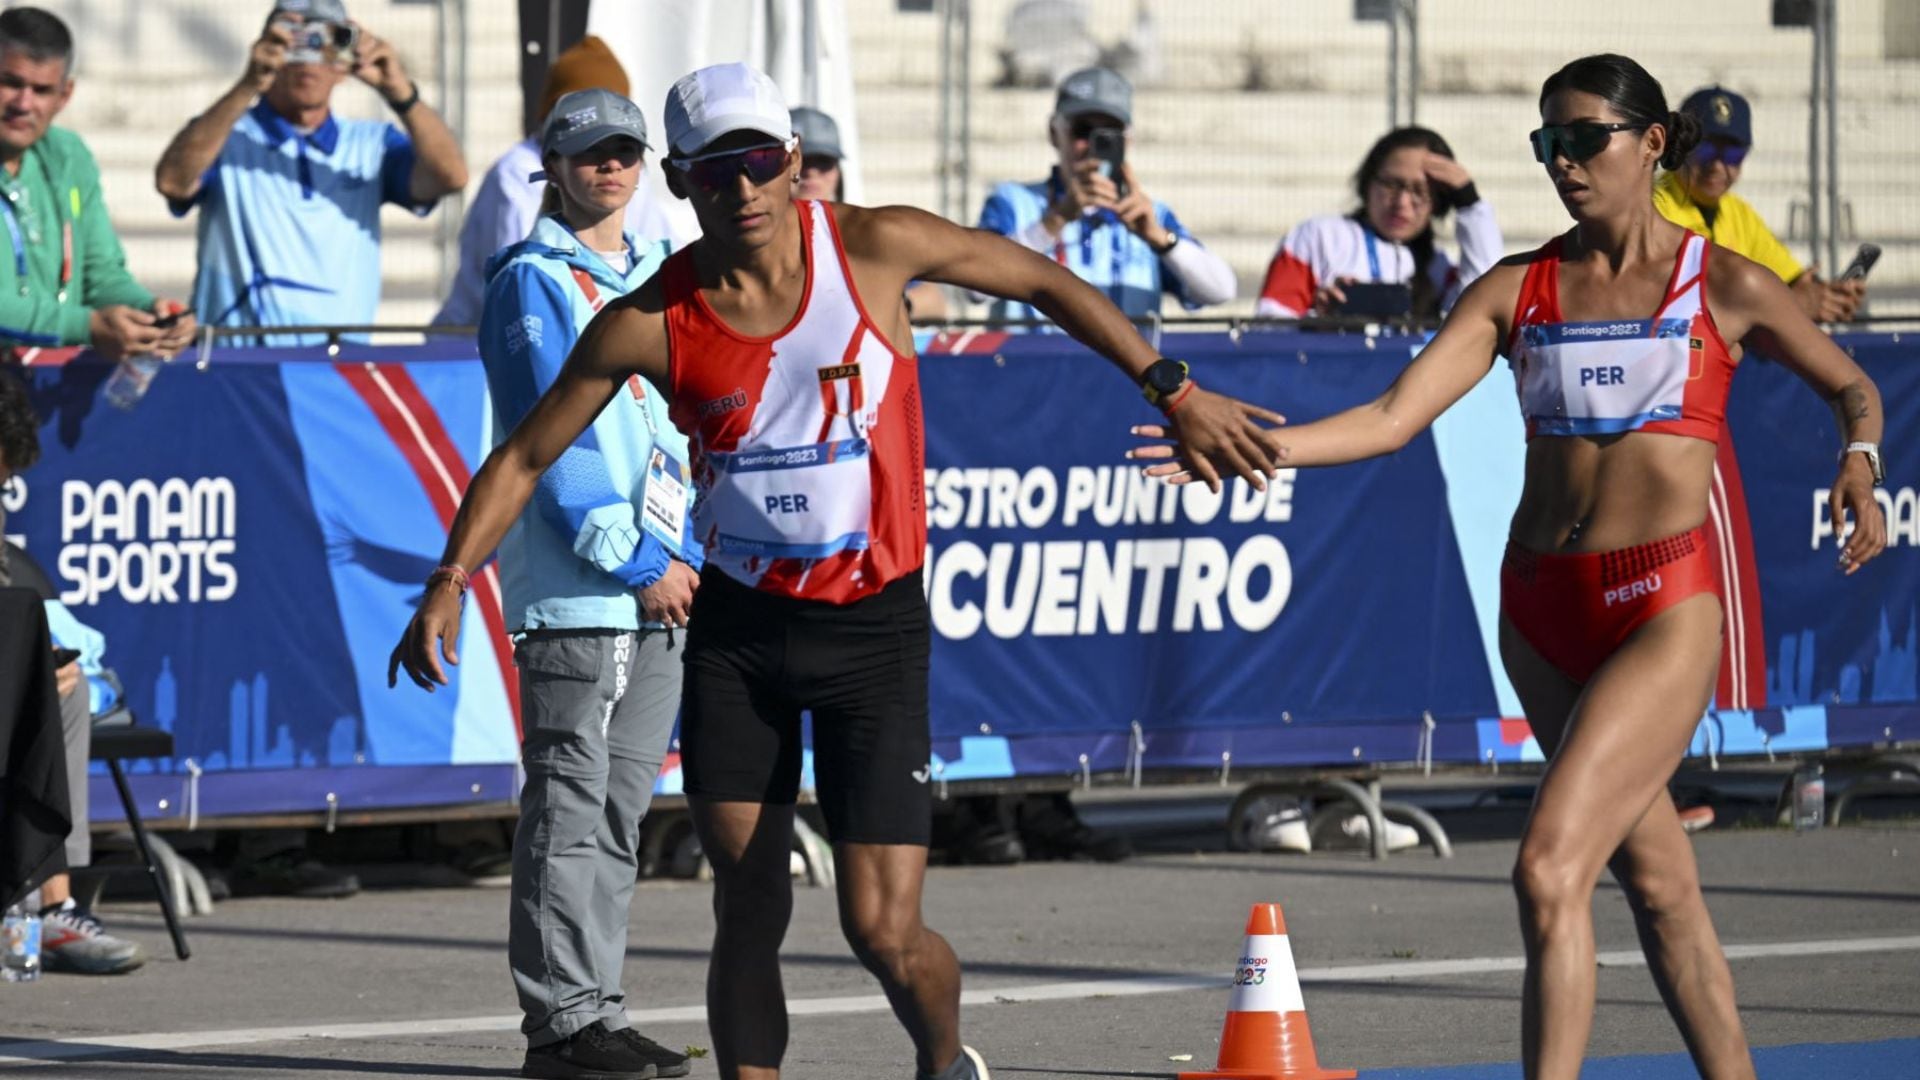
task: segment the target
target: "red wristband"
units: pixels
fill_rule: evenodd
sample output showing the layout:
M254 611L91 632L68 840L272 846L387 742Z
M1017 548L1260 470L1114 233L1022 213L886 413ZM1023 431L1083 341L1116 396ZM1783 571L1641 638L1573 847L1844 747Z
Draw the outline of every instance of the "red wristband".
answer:
M1198 385L1195 381L1189 379L1184 387L1175 393L1162 408L1163 414L1171 416Z
M426 583L427 587L431 588L441 580L450 580L454 582L463 597L470 589L470 579L468 573L461 567L455 564L446 564L436 568L429 576Z

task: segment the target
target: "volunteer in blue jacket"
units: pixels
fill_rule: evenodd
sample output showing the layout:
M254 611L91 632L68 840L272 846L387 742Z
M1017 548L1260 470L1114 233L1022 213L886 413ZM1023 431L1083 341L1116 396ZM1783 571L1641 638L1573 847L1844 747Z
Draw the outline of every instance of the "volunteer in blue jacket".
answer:
M509 953L529 1046L521 1075L529 1077L678 1077L688 1073L686 1059L630 1029L620 977L637 872L638 835L677 714L681 687L681 644L702 558L689 526L691 495L686 439L670 423L663 398L637 379L608 406L547 474L499 551L507 609L518 632L526 778L514 846ZM602 306L645 282L669 253L669 242L623 233L624 213L641 177L647 130L640 109L621 95L595 88L562 96L544 124L541 145L547 200L529 238L494 255L478 336L494 407L496 441L503 441L555 379L577 338ZM436 572L466 585L458 567Z

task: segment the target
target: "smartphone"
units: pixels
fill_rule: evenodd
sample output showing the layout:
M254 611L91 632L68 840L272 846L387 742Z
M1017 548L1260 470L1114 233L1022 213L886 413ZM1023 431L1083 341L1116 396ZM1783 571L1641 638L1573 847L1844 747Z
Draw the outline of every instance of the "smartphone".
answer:
M54 665L56 669L64 667L77 661L81 655L80 650L58 646L53 649Z
M1865 279L1877 261L1881 253L1881 247L1872 243L1862 243L1853 259L1837 281L1844 282Z
M1104 127L1095 129L1088 136L1089 153L1092 158L1102 162L1102 173L1114 181L1120 195L1124 197L1127 193L1127 188L1121 177L1125 156L1126 137L1123 128Z
M1358 282L1341 286L1347 299L1335 308L1332 313L1342 315L1385 317L1405 316L1411 312L1411 287L1406 284Z

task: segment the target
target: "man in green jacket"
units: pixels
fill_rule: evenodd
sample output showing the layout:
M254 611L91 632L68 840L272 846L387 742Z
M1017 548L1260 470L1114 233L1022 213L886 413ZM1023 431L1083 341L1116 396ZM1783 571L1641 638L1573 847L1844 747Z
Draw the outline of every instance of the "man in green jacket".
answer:
M143 354L174 355L193 339L194 317L177 301L158 300L131 277L103 200L98 166L79 136L51 124L73 95L72 36L64 22L37 7L14 7L0 13L0 223L10 250L0 256L0 348L13 357L30 348L88 345L112 360Z

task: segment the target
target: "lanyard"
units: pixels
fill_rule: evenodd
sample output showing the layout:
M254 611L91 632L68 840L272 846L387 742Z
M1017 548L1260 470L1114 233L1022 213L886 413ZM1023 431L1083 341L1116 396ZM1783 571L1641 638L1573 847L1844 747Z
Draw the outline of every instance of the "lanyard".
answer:
M592 311L597 314L605 307L606 300L600 293L590 274L583 268L574 265L570 269L573 278ZM627 379L628 389L642 410L643 418L652 436L657 440L659 433L658 427L646 400L647 394L645 383L636 373Z
M1381 266L1376 237L1372 229L1368 225L1362 224L1372 282L1381 282Z
M17 209L12 198L0 198L0 211L4 211L8 233L12 244L19 291L24 296L28 291L28 265L25 240L20 223ZM57 302L64 302L72 275L73 238L71 221L63 218L61 222L62 232L62 256L56 298ZM57 187L50 183L49 188L57 192ZM57 204L53 211L59 217Z

